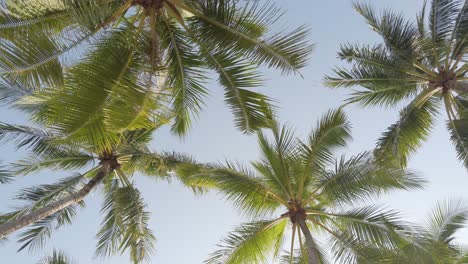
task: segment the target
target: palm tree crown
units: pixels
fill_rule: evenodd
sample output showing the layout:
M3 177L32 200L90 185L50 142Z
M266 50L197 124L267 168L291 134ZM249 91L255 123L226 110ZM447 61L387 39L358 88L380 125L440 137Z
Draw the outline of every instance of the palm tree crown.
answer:
M95 256L106 256L118 251L129 250L133 264L148 258L153 249L155 237L148 225L149 214L145 209L145 205L140 193L132 184L131 176L137 173L165 178L171 176L176 167L194 163L191 158L175 153L155 153L146 148L156 127L149 129L137 129L130 131L122 131L113 135L116 139L110 147L102 148L96 147L94 138L88 135L70 135L58 134L57 130L13 125L1 123L0 128L0 140L5 141L15 141L19 147L29 149L32 153L32 157L16 162L11 169L12 173L18 175L27 175L43 169L62 170L86 170L86 172L62 179L53 184L47 184L24 189L14 198L27 203L23 207L0 216L0 234L2 238L21 228L30 227L19 235L19 242L23 243L20 250L28 247L32 250L41 247L54 229L72 222L77 208L84 206L84 198L98 186L103 185L105 200L102 211L105 216L100 230L97 235L98 243ZM8 182L12 177L2 177L4 182ZM7 176L6 172L1 174Z
M209 170L193 171L189 181L195 185L216 187L232 201L244 212L254 217L256 221L240 226L224 240L223 248L213 254L207 263L261 263L278 254L289 222L292 233L290 256L288 260L293 258L295 240L299 239L302 258L308 258L307 263L322 263L326 260L316 238L313 237L311 231L323 231L331 236L334 251L338 262L343 249L348 247L354 240L367 239L377 243L389 243L393 228L398 226L394 212L384 210L375 206L370 206L349 210L340 209L380 193L395 189L408 189L420 187L420 179L411 173L391 164L384 166L368 153L363 153L349 159L342 158L336 161L333 155L335 150L346 145L350 138L350 126L343 112L339 110L327 112L305 142L295 138L287 128L274 125L272 129L274 141L270 142L263 133L259 132L258 136L261 152L261 160L252 163L255 173L244 167L230 163L225 166L216 166ZM279 215L271 220L258 220L267 215Z
M296 72L305 65L312 46L306 43L307 28L300 27L286 34L273 34L269 29L282 13L270 4L239 4L234 0L85 0L31 1L13 0L6 3L0 13L0 31L4 41L0 42L0 71L3 81L2 97L11 97L20 86L32 91L54 87L60 89L64 86L84 90L91 90L100 95L95 97L97 105L102 104L109 93L126 95L131 91L145 95L125 103L133 109L147 108L150 95L165 89L169 95L168 106L174 110L174 121L173 131L180 134L186 132L190 125L190 117L196 115L203 105L203 100L208 93L205 83L209 71L215 72L219 82L225 89L225 98L236 117L236 123L244 131L251 131L266 124L263 118L269 99L265 96L247 89L262 84L255 64L280 69L283 73ZM113 74L113 81L105 86L81 87L84 83L74 84L77 79L63 79L63 72L77 61L81 61L82 56L94 58L94 64L83 65L90 72L99 67L107 67L107 74ZM130 80L135 80L132 85L127 85ZM100 76L99 70L94 76Z
M412 101L400 112L400 119L386 130L378 142L378 152L394 155L406 166L409 154L415 151L427 137L436 117L440 103L444 105L449 119L449 128L460 159L468 166L468 144L466 132L466 97L468 90L468 69L467 65L468 33L468 2L456 0L432 0L428 20L425 6L415 22L407 21L400 15L388 10L379 15L367 4L354 4L355 8L366 20L370 27L382 37L384 43L375 45L359 45L349 44L343 45L338 55L340 59L352 63L352 69L335 69L335 75L326 77L326 84L332 87L346 87L361 86L360 90L353 92L347 103L358 103L365 106L375 105L394 106L409 99Z

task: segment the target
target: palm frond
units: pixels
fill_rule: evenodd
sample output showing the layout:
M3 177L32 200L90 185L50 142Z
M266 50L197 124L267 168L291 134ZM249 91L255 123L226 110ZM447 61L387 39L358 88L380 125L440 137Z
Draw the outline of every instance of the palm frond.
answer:
M13 181L13 173L9 170L3 165L0 165L0 184L4 184L9 183L12 181Z
M459 13L460 13L460 1L446 0L433 0L431 4L429 16L429 25L431 36L434 42L437 43L443 42L448 40L452 33Z
M71 264L76 263L70 257L66 256L64 252L60 251L54 250L52 254L41 259L38 263L39 264Z
M387 160L377 160L371 153L365 152L346 160L342 158L336 163L334 171L329 171L320 175L319 180L313 188L312 197L316 196L319 191L321 196L326 197L326 200L332 203L343 204L349 204L356 201L374 197L392 190L401 189L412 190L410 189L421 188L425 181L409 170L403 169L397 164Z
M73 219L76 215L76 206L69 206L36 222L29 227L26 231L22 232L19 236L18 242L22 244L18 251L21 251L26 248L30 251L38 250L42 248L45 244L46 240L51 236L53 230L56 230L62 226L71 224ZM80 206L84 206L84 203L80 203Z
M15 199L27 202L27 205L13 212L6 215L6 220L10 220L18 217L38 209L73 193L76 192L76 188L81 182L83 178L83 175L77 175L63 179L53 184L46 184L28 188L21 190ZM29 229L20 234L18 242L23 243L18 252L28 247L30 251L38 249L44 246L46 239L50 237L52 231L66 224L70 224L76 213L76 206L69 206L32 224ZM84 207L84 202L80 202L77 206Z
M211 47L220 47L226 50L234 50L260 64L264 64L270 67L281 69L283 73L294 72L305 66L308 56L312 50L312 45L308 44L306 39L308 34L308 29L305 27L300 27L293 31L283 34L274 34L270 36L264 36L262 32L270 23L276 21L275 17L279 13L273 6L269 8L269 2L263 6L259 6L255 3L245 7L242 11L236 12L236 4L232 1L215 1L211 3L207 1L201 6L202 10L198 11L191 7L186 10L195 15L196 23L194 29L203 33L204 37L203 41L204 45L212 43ZM252 30L253 25L257 25L258 29ZM208 39L208 36L219 36Z
M32 210L42 207L52 202L70 194L76 191L77 186L82 183L83 177L86 175L78 174L77 175L65 178L60 180L56 183L52 184L46 184L33 187L26 188L20 191L18 195L14 198L16 199L24 201L31 203L28 207Z
M58 157L43 158L39 158L35 156L15 162L13 165L14 174L19 175L24 175L33 173L47 168L55 170L73 170L82 168L88 165L92 164L95 159L94 157L85 153L66 153L62 152L61 154L65 154Z
M414 38L418 35L418 30L412 22L406 21L402 15L395 14L391 11L384 11L379 18L376 12L369 4L363 3L355 3L354 6L355 10L365 18L371 29L377 32L383 39L386 45L394 56L396 56L403 60L411 60L417 57L416 49L414 49L413 42Z
M313 169L325 166L333 161L334 150L341 147L345 147L348 142L351 138L351 126L345 113L340 109L336 110L331 110L324 114L321 119L317 122L316 127L310 134L307 142L302 142L301 144L300 153L305 163L306 169L304 170Z
M204 65L200 59L198 54L194 53L192 47L193 43L187 42L188 36L175 25L165 20L164 25L168 36L162 38L163 43L167 46L168 52L167 61L169 74L168 77L168 85L173 87L173 108L176 113L175 122L172 129L178 134L183 134L190 128L190 115L196 116L203 104L203 100L208 93L203 85L204 72L199 69Z
M217 166L212 169L208 169L197 171L188 178L189 184L207 188L215 188L219 190L224 194L226 199L230 201L244 213L252 215L260 215L266 212L271 212L278 208L281 204L286 204L286 199L279 196L264 183L261 179L256 177L248 170L244 167L229 162L226 166Z
M225 100L230 106L235 117L235 123L243 132L252 132L267 126L269 122L268 118L270 107L269 105L270 99L264 95L245 89L255 87L260 85L260 79L253 64L241 59L236 55L226 55L222 53L214 53L210 51L208 47L200 46L203 43L197 42L200 48L200 52L206 57L209 67L218 73L219 77L218 82L225 87Z
M454 120L449 120L447 123L447 127L451 134L451 139L455 146L459 160L463 162L466 168L468 165L468 135L466 132L468 128L468 120L466 117L462 117Z
M425 139L427 138L435 120L435 116L437 113L437 98L430 98L420 106L415 106L415 102L414 102L400 112L400 119L386 130L378 141L376 151L377 155L382 155L386 156L391 155L403 165L406 165L410 154L415 152Z
M250 263L265 263L271 257L277 255L281 247L282 237L288 222L288 218L281 218L270 221L263 221L248 223L242 225L232 232L223 240L222 249L215 251L205 263L214 264L232 264L241 263L245 264Z
M130 257L132 262L136 264L148 259L150 254L154 251L154 246L155 238L148 225L149 217L149 213L144 210L145 205L140 195L140 192L131 185L120 187L115 180L107 191L102 212L106 214L101 230L97 233L98 241L95 257L103 257L119 251L124 252L130 249Z
M468 45L468 4L465 0L465 2L461 8L455 23L455 27L453 33L452 39L455 39L455 43L452 54L452 59L458 60L464 56L466 52Z
M461 229L465 227L468 221L468 208L465 201L461 200L446 200L446 201L438 203L433 209L426 223L426 227L432 237L433 240L441 242L447 244L451 244L455 238L455 233Z
M16 79L2 78L0 81L0 104L5 105L10 105L16 102L24 96L30 95L31 91L26 85L25 85L18 80Z
M54 155L61 152L62 145L61 147L59 147L53 143L54 135L50 132L46 130L29 126L17 125L13 125L4 123L0 123L0 141L5 142L14 141L17 148L23 148L31 150L34 154L41 155ZM67 150L68 147L63 146Z
M366 207L357 208L349 210L343 213L334 214L333 223L339 230L346 232L349 236L354 237L358 240L364 241L378 245L388 246L393 244L398 241L397 232L404 230L405 224L401 221L397 212L392 210L386 210L377 206L364 206Z
M169 177L173 171L183 180L183 178L188 177L190 173L189 169L194 169L199 166L203 168L202 164L197 163L191 156L173 152L153 152L145 147L139 146L127 149L123 153L123 157L128 156L129 158L122 163L122 170L130 174L137 172L141 172L148 176Z

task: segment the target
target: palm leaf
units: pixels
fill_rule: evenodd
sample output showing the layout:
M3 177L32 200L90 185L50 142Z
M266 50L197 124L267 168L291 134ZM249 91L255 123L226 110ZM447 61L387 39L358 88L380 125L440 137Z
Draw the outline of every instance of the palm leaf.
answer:
M62 252L60 251L54 250L51 256L47 256L41 259L39 263L37 264L71 264L75 263L72 259L67 256Z
M387 129L378 141L376 153L379 155L392 155L403 165L407 164L409 155L417 150L417 149L428 136L429 132L433 125L435 116L437 113L436 102L436 98L433 97L429 99L419 107L414 105L416 100L406 108L400 112L400 117L398 121Z
M101 230L97 233L98 241L95 257L103 257L111 254L117 251L123 252L130 249L130 256L133 263L140 263L145 260L147 260L154 249L155 238L152 231L148 228L149 213L144 210L145 206L138 190L131 185L123 187L118 186L117 181L113 181L110 187L107 191L102 212L106 214Z
M288 221L284 218L275 220L254 222L245 224L239 227L225 238L222 245L220 245L223 249L217 250L216 252L212 253L209 259L204 262L206 263L215 264L222 263L226 264L247 263L266 263L270 256L276 256L281 246L282 236Z

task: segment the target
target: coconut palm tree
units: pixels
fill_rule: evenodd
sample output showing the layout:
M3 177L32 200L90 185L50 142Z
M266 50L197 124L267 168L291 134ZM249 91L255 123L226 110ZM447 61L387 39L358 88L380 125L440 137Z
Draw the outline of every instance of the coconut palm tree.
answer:
M151 139L151 135L157 127L128 130L102 130L96 129L88 133L70 134L61 133L59 120L54 126L46 126L45 116L41 116L43 126L39 128L0 123L0 142L16 142L18 147L27 149L32 153L31 157L16 162L10 169L14 175L26 175L45 169L83 171L71 177L63 178L52 184L46 184L24 189L14 198L27 203L18 209L0 216L0 234L2 238L22 228L29 228L19 235L19 241L23 244L19 250L26 248L35 249L41 247L54 229L72 222L78 207L83 207L85 197L101 185L106 199L101 212L105 215L101 228L97 234L98 244L96 248L96 256L106 256L118 251L129 251L133 263L138 263L147 258L152 251L155 238L153 233L148 226L149 214L145 209L145 205L140 193L134 186L131 176L137 173L164 178L171 176L176 167L195 163L188 157L173 153L158 153L150 151L147 146ZM95 128L104 127L102 118L97 117L101 123L95 122ZM47 105L41 105L42 110L47 109Z
M66 256L64 252L54 250L52 254L52 255L42 258L38 263L39 264L71 264L76 263L70 257Z
M318 237L328 233L334 241L332 247L333 251L337 251L353 241L363 239L378 244L391 243L392 237L397 234L392 230L400 228L395 213L372 205L351 209L346 207L381 193L396 189L409 189L421 187L421 181L416 175L388 162L385 166L366 152L348 159L343 157L336 160L333 155L337 149L345 146L350 139L350 125L344 113L340 110L326 112L305 142L295 138L290 130L275 123L272 127L273 142L269 141L264 133L259 132L258 137L261 153L260 161L252 162L253 170L231 163L207 169L192 170L188 181L194 185L216 187L244 213L254 218L252 222L244 224L228 235L223 241L222 249L213 253L206 263L271 263L271 258L276 258L286 238L291 241L288 262L298 263L294 257L296 239L308 263L325 263L324 251L319 244ZM291 235L286 235L289 228Z
M370 27L382 37L384 43L372 45L348 44L342 45L338 58L352 64L351 69L336 68L333 76L326 77L326 84L331 87L341 87L348 88L358 86L360 88L352 93L346 103L357 103L363 106L395 106L399 103L410 101L400 113L399 120L388 128L378 141L377 153L390 154L397 157L403 165L407 164L408 157L426 140L435 121L440 106L444 105L448 118L448 128L451 133L451 138L457 150L459 159L468 167L467 109L468 75L467 59L468 43L468 2L457 0L432 0L428 17L425 5L415 21L407 21L403 16L387 10L379 14L367 4L355 3L354 7L366 20Z
M11 96L18 84L34 91L53 87L61 89L64 84L63 71L89 53L96 53L103 58L118 56L120 64L108 66L117 77L115 83L125 83L127 74L138 80L140 86L127 88L137 88L147 94L165 87L170 95L169 106L175 111L173 131L182 135L189 128L191 116L196 115L203 106L203 101L208 92L205 83L212 70L218 77L218 81L225 90L225 99L235 115L237 125L245 132L264 126L264 115L269 99L263 95L247 89L261 84L261 79L256 70L258 65L279 69L284 73L296 72L305 65L312 46L306 43L307 28L301 27L286 33L272 33L270 28L283 12L271 5L233 0L38 0L30 1L12 0L4 3L0 15L0 34L3 40L0 44L0 70L3 80L1 97ZM92 88L99 94L111 93L96 87ZM146 103L139 103L133 108L140 108ZM101 65L107 61L97 62Z
M359 259L357 263L386 263L391 264L404 263L427 264L436 264L440 263L451 264L459 264L468 262L468 248L455 242L457 234L460 230L467 227L466 224L468 220L468 209L466 201L458 200L447 200L436 205L422 225L412 226L407 232L412 240L401 241L397 248L378 248L371 246L362 248L362 250L367 251L369 256L374 256L363 259Z
M136 173L142 173L149 176L168 177L170 172L174 170L176 165L193 162L187 157L170 153L157 153L149 151L145 146L151 138L152 130L137 130L121 134L118 143L108 152L94 152L92 146L83 145L79 147L63 142L58 145L54 142L58 137L30 127L1 124L0 128L3 140L17 139L19 145L31 148L34 156L16 163L13 170L15 174L26 175L43 169L66 170L77 170L81 168L89 168L86 172L62 179L53 184L47 184L24 189L14 198L27 203L26 205L14 211L0 216L0 233L3 237L23 228L30 226L27 230L19 235L19 242L23 243L20 250L28 247L32 249L40 248L55 228L71 223L78 207L83 207L86 196L102 184L104 188L105 200L102 211L105 215L101 229L97 234L98 242L96 256L106 256L119 250L124 251L129 249L133 263L138 263L147 258L153 247L154 235L148 226L149 214L145 209L145 205L140 193L134 186L131 180L131 176Z

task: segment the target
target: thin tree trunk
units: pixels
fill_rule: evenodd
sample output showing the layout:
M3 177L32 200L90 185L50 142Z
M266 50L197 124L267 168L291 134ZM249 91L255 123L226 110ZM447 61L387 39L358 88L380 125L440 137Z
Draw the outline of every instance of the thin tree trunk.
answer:
M71 194L70 195L52 203L41 208L33 211L16 219L11 220L4 223L0 225L0 239L14 232L35 222L53 214L69 206L76 204L84 199L90 192L93 189L108 175L113 171L109 162L104 162L101 166L100 170L95 177L88 181L88 183L82 187L79 191Z
M309 229L302 214L298 214L296 218L297 222L299 225L303 234L304 234L306 241L306 245L308 256L308 264L320 264L320 262L317 253L317 247L314 240L313 239Z

